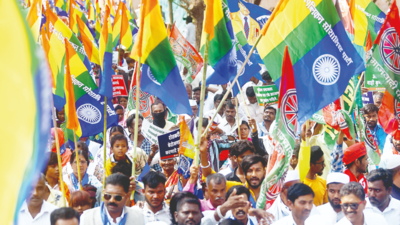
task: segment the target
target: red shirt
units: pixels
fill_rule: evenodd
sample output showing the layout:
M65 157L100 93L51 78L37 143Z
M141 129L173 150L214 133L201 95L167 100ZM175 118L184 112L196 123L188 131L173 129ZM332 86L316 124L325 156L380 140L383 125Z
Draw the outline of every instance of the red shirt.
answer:
M355 177L355 176L350 170L346 169L344 172L344 174L348 175L350 179L350 182L356 182L360 183L363 187L365 191L366 195L368 192L368 190L367 181L363 174L362 173L357 177L359 178Z

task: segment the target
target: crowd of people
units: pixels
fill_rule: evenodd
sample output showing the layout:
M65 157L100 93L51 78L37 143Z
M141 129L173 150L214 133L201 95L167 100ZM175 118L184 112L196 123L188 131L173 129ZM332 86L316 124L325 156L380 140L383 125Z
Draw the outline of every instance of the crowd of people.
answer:
M366 128L376 143L381 156L379 165L373 165L369 159L370 152L359 136L350 141L342 131L336 136L334 146L328 145L325 138L326 127L314 121L307 127L304 123L296 132L296 142L292 155L284 155L289 162L286 168L282 168L282 177L275 179L273 194L264 192L262 185L272 166L271 161L279 161L275 153L279 142L272 134L277 125L277 103L260 105L253 87L275 85L270 75L264 68L260 71L262 81L253 76L242 88L236 97L227 92L227 85L207 85L204 98L201 102L201 71L191 83L184 83L193 115L175 115L160 98L149 99L150 115L140 114L135 121L135 109L129 109L128 104L133 102L132 96L121 96L112 99L115 112L118 116L118 124L108 128L107 132L88 137L80 137L76 146L71 146L64 109L55 111L57 127L51 128L51 139L46 153L47 165L31 186L31 191L17 212L17 224L22 225L100 225L145 225L271 225L312 225L317 224L336 225L400 225L400 130L387 134L377 120L383 97L383 92L375 92L373 96L374 104L365 104L363 109ZM186 123L194 140L198 144L199 163L182 156L163 159L160 152L160 146L145 135L141 125L146 122L166 132L180 129L182 123ZM111 68L123 76L128 93L136 65L129 52L119 48L117 63ZM310 144L309 168L305 177L300 179L300 153L306 149L306 142ZM192 45L196 42L194 25L191 17L186 17L187 28L184 32L186 38ZM189 76L187 68L178 63L183 82ZM93 70L98 80L100 65L95 65ZM260 207L260 199L264 199L268 194L265 206ZM198 140L198 131L207 134ZM208 65L207 74L211 74L213 69ZM135 142L136 125L138 136ZM200 116L200 106L204 113ZM369 91L362 87L363 92Z
M217 113L208 135L199 140L200 164L193 163L185 174L181 157L161 160L158 144L150 141L143 135L142 124L145 120L166 131L179 129L178 115L174 115L162 101L156 98L151 105L151 114L146 118L139 116L137 146L134 146L135 120L135 110L126 110L128 97L117 98L114 107L119 117L119 125L110 127L105 134L81 138L74 151L69 145L66 131L64 110L56 111L58 127L51 130L51 140L47 166L32 187L32 191L18 212L18 224L105 224L180 224L224 225L311 224L369 224L400 224L400 133L386 134L378 121L378 113L382 98L381 92L374 95L374 104L368 104L363 107L367 126L382 153L380 166L369 165L367 149L364 143L358 139L348 140L342 131L338 136L334 148L330 149L323 139L323 125L314 122L307 130L304 125L298 133L294 150L289 163L276 196L263 208L257 208L257 202L264 193L261 189L276 142L272 137L272 130L276 123L277 106L272 104L258 105L253 86L273 85L269 72L264 71L261 82L253 77L243 88L244 99L239 96L232 98L231 93L219 111L215 112L226 92L226 85L211 85L207 87L204 105L203 124L198 124L201 87L192 88L193 84L185 83L193 112L193 116L181 115L189 127L196 143L198 125L204 133L213 114ZM308 137L311 144L310 164L308 173L301 183L299 173L299 155ZM59 142L61 157L61 168L58 163L55 134ZM104 163L103 138L106 142L106 163ZM135 177L132 176L132 163L135 158ZM145 167L151 167L147 173Z

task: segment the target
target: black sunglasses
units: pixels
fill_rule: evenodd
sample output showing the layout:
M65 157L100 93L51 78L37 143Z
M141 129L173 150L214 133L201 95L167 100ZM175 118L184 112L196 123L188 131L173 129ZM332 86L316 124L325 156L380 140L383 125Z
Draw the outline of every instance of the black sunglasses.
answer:
M108 201L109 200L113 197L115 201L119 201L118 202L122 200L123 197L120 195L114 195L108 194L104 194L104 199Z
M358 203L347 203L341 204L341 206L343 210L347 210L349 206L352 210L357 210L359 206L362 202Z

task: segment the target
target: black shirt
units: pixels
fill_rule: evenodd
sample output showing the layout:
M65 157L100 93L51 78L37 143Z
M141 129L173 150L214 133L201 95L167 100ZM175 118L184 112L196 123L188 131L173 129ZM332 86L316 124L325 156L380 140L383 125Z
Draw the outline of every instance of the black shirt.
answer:
M229 181L233 181L242 183L242 182L238 176L237 177L236 172L238 168L239 167L236 167L233 172L230 173L225 176L228 182Z

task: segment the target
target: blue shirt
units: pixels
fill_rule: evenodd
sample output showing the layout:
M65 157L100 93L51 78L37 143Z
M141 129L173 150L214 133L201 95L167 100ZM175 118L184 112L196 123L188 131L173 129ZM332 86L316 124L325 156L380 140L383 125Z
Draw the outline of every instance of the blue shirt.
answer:
M142 143L141 148L145 153L149 156L151 152L151 143L145 138ZM158 163L154 165L151 168L157 171L160 171L161 173L162 169L161 167Z
M384 146L386 139L387 134L386 134L381 125L377 124L373 130L371 130L368 126L368 128L373 136L376 143L381 151L382 152L384 148Z

